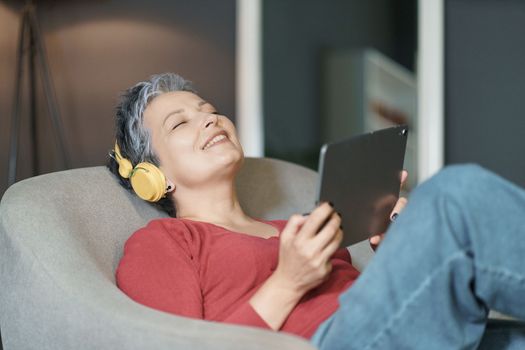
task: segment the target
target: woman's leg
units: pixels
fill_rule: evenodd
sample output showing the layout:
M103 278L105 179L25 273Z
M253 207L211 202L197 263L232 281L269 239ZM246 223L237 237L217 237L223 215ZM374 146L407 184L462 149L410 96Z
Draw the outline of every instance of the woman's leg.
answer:
M320 327L311 341L322 349L475 349L484 333L489 307L525 320L525 191L478 166L464 165L448 167L413 191L409 204L390 228L376 255L352 287L340 296L340 309Z

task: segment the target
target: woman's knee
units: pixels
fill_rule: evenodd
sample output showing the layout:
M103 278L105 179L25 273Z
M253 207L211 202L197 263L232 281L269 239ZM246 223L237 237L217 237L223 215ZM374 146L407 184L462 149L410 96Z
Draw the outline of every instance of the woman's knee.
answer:
M453 186L461 186L470 185L484 181L489 177L493 176L493 174L484 168L479 165L470 163L468 164L464 164L450 165L445 167L435 175L436 180L442 184L440 185Z
M427 195L451 196L459 199L473 196L483 195L487 196L487 191L495 182L497 176L491 172L480 166L475 164L448 165L431 178L420 186L422 191Z

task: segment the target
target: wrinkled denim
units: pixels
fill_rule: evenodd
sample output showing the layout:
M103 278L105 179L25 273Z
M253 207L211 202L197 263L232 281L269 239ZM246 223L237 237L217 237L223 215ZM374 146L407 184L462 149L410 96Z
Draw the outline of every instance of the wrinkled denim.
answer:
M476 165L448 166L413 191L408 205L391 225L375 256L352 287L339 297L340 307L329 319L322 323L312 338L312 342L321 349L441 349L525 349L525 322L487 322L488 310L493 309L525 321L525 190Z

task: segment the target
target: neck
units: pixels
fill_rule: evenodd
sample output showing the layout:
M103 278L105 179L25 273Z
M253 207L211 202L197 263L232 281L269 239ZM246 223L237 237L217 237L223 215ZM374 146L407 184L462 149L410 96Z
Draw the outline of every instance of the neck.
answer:
M181 187L177 187L173 196L177 213L176 217L194 220L229 226L241 226L255 221L245 214L238 200L234 183L230 181L205 187L201 186L192 189Z

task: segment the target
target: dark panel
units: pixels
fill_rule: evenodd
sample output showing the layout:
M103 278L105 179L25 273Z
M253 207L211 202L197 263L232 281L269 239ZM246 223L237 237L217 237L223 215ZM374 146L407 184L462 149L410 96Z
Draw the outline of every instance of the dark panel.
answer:
M446 163L476 162L496 172L525 187L525 116L523 112L525 99L525 2L506 0L450 0L446 1L445 50Z
M412 69L416 39L416 1L382 0L331 0L327 1L307 0L264 0L263 5L263 79L266 155L291 160L316 169L320 144L320 127L321 123L320 106L320 64L323 51L328 48L359 48L372 47Z

